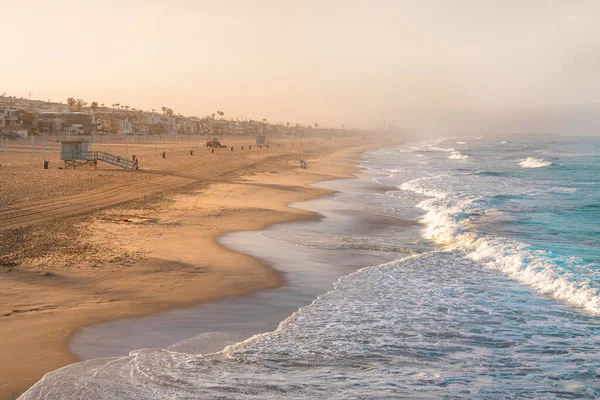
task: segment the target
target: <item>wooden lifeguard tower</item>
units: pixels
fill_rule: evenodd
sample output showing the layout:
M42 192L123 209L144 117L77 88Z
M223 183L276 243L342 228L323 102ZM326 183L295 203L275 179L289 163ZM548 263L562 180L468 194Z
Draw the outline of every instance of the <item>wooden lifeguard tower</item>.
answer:
M61 150L60 159L64 161L65 165L65 168L75 168L78 166L84 166L89 167L93 166L97 169L97 159L90 158L88 149L91 147L89 140L76 139L74 140L65 140L61 141Z
M61 152L60 159L64 161L66 169L71 167L74 169L78 166L93 167L97 169L97 163L100 161L126 169L138 169L138 165L137 161L132 161L117 155L112 154L100 151L90 151L91 144L88 140L78 139L66 140L61 141Z

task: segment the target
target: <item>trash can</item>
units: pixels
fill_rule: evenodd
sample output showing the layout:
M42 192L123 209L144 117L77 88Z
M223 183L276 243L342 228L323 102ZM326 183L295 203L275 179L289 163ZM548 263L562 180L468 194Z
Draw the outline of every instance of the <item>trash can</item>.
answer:
M163 152L162 154L162 158L166 158L166 152Z
M49 169L49 161L44 161L44 169Z

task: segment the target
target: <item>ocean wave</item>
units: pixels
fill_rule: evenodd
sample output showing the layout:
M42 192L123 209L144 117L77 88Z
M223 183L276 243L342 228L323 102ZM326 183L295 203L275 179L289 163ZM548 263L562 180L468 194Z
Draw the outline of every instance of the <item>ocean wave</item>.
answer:
M474 172L478 175L491 176L502 176L506 173L502 172L492 171L485 171L481 170L483 171L478 171Z
M432 150L447 152L454 152L457 150L453 148L445 148L433 147L433 146L429 148Z
M467 155L465 155L457 151L453 151L451 155L447 158L451 159L455 159L462 160L467 159L470 157Z
M519 241L501 237L493 237L471 230L472 219L490 209L482 209L484 196L479 197L467 195L461 196L438 189L430 188L426 183L431 183L432 178L412 180L401 185L401 189L415 192L431 198L421 201L417 206L426 212L421 222L425 225L424 237L448 249L454 249L463 252L466 256L488 268L498 270L521 283L531 286L538 292L583 308L589 312L600 315L600 290L589 285L588 279L580 276L594 276L594 270L576 257L559 257L545 251L533 249L528 245ZM572 275L571 270L577 270L578 276ZM554 192L557 188L549 188L546 192ZM570 268L560 268L559 265L568 265ZM453 176L447 173L447 177Z
M456 251L443 251L408 257L384 264L365 268L339 279L331 290L295 312L271 332L259 334L214 353L198 355L155 349L136 350L125 357L93 360L73 364L48 374L24 394L20 399L168 399L217 398L221 399L408 398L444 398L454 392L454 398L560 398L598 398L600 389L588 384L598 363L595 352L597 325L591 318L573 318L569 310L553 307L549 300L523 291L519 286L479 267Z
M529 157L519 163L519 165L523 168L538 168L545 167L553 165L553 163L549 161L547 161L543 159L533 157Z
M458 144L463 145L468 143L469 142L461 141L457 141L456 144Z

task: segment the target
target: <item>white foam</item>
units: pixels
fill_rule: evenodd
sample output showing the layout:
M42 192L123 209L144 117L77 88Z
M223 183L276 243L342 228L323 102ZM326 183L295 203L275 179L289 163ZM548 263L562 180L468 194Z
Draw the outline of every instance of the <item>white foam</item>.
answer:
M467 155L465 155L457 151L453 151L451 155L447 158L452 159L462 160L467 159L470 157Z
M421 221L425 224L424 237L448 249L462 251L467 257L491 269L498 270L521 283L531 286L538 292L581 307L592 313L600 315L600 295L598 291L586 285L585 281L575 279L568 273L558 271L549 254L543 251L534 251L526 244L518 241L500 237L488 237L470 230L469 212L475 214L486 210L479 209L476 202L482 198L471 196L461 196L440 190L439 187L451 187L464 177L448 182L442 182L438 176L412 180L401 185L401 189L408 190L432 197L419 203L418 207L427 212ZM500 182L492 181L489 186L496 185ZM454 176L451 174L445 174L446 178ZM548 189L553 192L556 187ZM562 260L567 263L573 260Z
M597 361L595 323L552 307L549 301L525 293L516 285L480 268L476 268L459 253L442 251L417 255L363 269L339 279L330 290L280 323L275 331L258 334L215 353L196 355L156 349L135 350L127 357L93 360L73 364L48 374L24 394L20 399L145 399L149 400L207 398L247 399L382 398L412 398L416 392L423 398L442 398L451 393L459 393L470 398L514 398L526 393L535 393L544 398L553 398L552 393L564 393L565 382L578 391L578 380L589 385L589 373L572 383L585 365L594 365ZM557 371L566 377L562 380L547 379ZM592 392L573 392L571 397L581 398ZM503 373L503 380L490 379L498 373ZM527 374L520 373L527 367Z
M457 141L456 144L458 144L463 145L468 143L469 142L461 141Z
M432 146L430 149L438 151L449 152L454 152L457 150L453 148L441 148Z
M519 163L519 165L523 168L538 168L545 167L553 165L553 163L540 158L530 157L529 157Z

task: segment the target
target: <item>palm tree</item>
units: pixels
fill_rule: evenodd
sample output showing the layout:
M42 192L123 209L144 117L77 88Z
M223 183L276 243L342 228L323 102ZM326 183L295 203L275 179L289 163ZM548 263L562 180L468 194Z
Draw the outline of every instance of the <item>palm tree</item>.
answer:
M81 111L86 105L87 107L87 101L86 103L83 99L79 98L78 100L77 98L75 105L76 105L76 109L77 111Z
M94 102L91 103L90 107L94 112L96 111L98 107L98 103L94 101Z
M70 111L75 111L76 107L76 99L71 97L67 99L67 104L69 108Z

